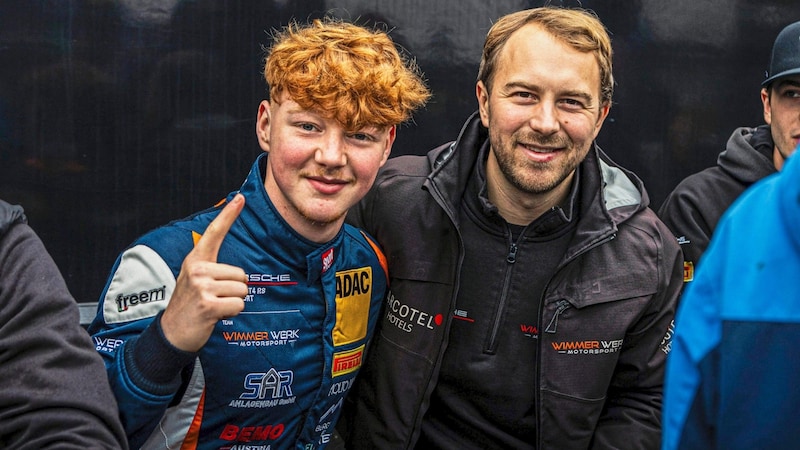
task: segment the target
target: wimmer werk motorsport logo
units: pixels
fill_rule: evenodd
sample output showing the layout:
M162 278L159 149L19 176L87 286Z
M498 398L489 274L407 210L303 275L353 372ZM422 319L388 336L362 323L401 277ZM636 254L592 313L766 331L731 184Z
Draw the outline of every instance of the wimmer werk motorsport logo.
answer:
M601 340L570 341L552 342L552 348L561 354L575 355L604 354L614 353L618 352L622 345L623 339L611 340L607 341Z

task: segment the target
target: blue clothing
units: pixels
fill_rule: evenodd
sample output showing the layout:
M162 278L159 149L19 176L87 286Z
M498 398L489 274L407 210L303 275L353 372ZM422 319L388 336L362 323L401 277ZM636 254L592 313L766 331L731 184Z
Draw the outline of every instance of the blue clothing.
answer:
M248 275L249 294L245 299L245 309L240 315L219 322L207 344L197 354L180 351L165 340L158 318L170 299L183 259L221 209L220 205L144 234L119 256L103 292L98 314L90 328L97 350L103 356L132 448L176 448L182 442L190 448L214 449L263 448L321 448L330 438L344 398L353 382L386 292L386 269L383 255L365 234L346 224L332 241L319 245L300 236L277 214L264 189L263 173L267 154L258 158L240 191L246 198L245 206L223 242L217 261L243 268Z
M800 403L800 392L796 389L800 366L797 343L800 339L800 182L800 157L791 157L782 172L765 178L743 194L724 215L698 268L694 282L690 283L679 307L673 348L668 360L665 391L663 449L781 449L796 448L800 442L800 418L795 410Z

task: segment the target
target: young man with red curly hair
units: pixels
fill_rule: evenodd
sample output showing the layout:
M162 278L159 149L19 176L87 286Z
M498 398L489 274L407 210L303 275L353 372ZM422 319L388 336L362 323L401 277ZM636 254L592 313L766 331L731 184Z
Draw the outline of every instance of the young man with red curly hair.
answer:
M100 300L98 314L90 328L98 351L103 356L131 448L234 448L241 446L276 449L322 447L329 441L343 401L352 384L384 298L387 282L385 258L372 239L343 222L346 213L370 188L380 167L386 162L395 139L396 127L427 101L429 94L414 63L399 54L388 34L333 20L317 20L306 26L290 25L276 35L264 69L271 97L259 105L255 134L263 151L240 189L229 194L221 204L143 235L118 257Z

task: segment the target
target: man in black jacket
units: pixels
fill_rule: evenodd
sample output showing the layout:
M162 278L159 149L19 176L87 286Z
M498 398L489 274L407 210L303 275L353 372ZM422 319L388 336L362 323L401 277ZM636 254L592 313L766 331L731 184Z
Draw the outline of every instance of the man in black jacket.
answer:
M773 45L770 67L760 91L764 117L766 124L754 128L746 127L737 128L730 137L725 150L720 153L715 166L689 176L679 183L666 199L659 210L659 216L677 237L684 254L684 280L689 283L694 277L694 269L708 245L714 230L722 215L740 194L757 181L781 169L785 160L796 148L800 137L800 35L800 22L795 22L782 30Z
M667 228L648 207L649 200L639 178L615 164L593 143L610 109L613 86L610 38L595 15L580 10L545 7L517 12L499 19L487 34L476 89L480 112L468 119L458 139L423 156L401 156L388 161L367 197L349 212L348 221L369 231L383 246L389 263L390 291L381 321L347 409L348 423L339 428L351 448L506 448L523 449L658 448L664 366L676 300L682 286L680 248Z
M127 443L117 411L117 405L109 385L102 360L96 352L88 334L80 325L78 308L54 262L38 237L27 224L22 208L0 200L0 384L0 448L27 449L127 449Z

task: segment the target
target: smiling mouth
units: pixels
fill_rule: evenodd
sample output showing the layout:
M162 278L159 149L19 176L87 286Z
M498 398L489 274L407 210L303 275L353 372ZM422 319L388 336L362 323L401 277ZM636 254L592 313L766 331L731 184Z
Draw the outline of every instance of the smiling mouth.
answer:
M520 143L521 146L530 151L536 153L552 153L561 150L561 148L545 147L530 144Z
M336 179L332 179L320 177L309 177L307 179L314 189L318 192L324 195L333 195L339 193L345 186L349 184L348 180Z

